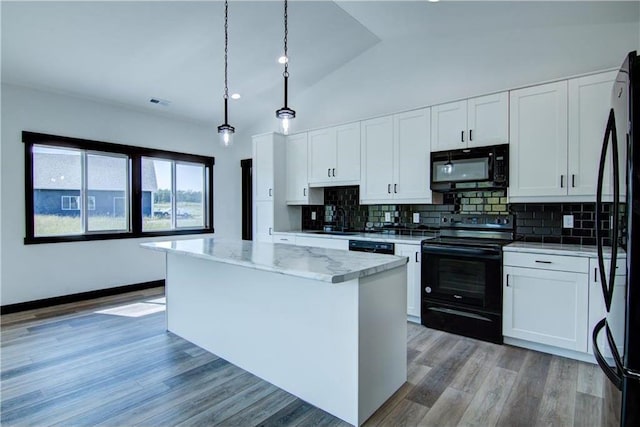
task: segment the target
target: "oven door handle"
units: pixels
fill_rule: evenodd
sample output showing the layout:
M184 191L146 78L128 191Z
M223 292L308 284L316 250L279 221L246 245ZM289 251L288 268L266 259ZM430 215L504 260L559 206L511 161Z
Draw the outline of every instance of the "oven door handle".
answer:
M426 254L437 255L458 255L479 256L484 258L493 259L493 258L500 259L501 255L501 249L485 248L481 248L473 247L475 248L463 247L449 246L433 244L429 244L422 247L422 252Z

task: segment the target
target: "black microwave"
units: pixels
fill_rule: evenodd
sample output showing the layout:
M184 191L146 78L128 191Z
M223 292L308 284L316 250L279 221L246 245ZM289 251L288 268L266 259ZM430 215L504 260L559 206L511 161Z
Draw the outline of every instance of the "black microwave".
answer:
M508 188L509 164L509 148L508 144L491 146L435 152L431 152L431 178L430 187L432 191L441 192L448 192L482 190L503 189Z

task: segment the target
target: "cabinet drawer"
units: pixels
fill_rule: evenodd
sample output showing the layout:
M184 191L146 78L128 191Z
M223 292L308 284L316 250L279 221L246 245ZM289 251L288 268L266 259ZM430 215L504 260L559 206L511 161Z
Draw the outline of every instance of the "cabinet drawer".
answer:
M273 243L290 244L295 245L296 243L296 236L293 234L286 234L274 233L273 236Z
M509 252L504 252L504 266L509 266L540 269L558 271L585 273L589 272L589 259L583 257L565 256L531 253Z

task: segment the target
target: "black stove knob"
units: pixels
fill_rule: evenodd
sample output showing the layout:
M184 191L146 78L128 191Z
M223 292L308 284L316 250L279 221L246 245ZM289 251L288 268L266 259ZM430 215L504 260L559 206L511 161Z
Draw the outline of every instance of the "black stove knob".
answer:
M448 222L448 218L447 217L443 217L442 220L442 222L446 222L444 223Z

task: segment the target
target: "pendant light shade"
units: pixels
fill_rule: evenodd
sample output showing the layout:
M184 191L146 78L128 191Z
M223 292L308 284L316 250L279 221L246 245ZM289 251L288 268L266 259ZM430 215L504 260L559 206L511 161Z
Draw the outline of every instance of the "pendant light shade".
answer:
M234 127L228 124L228 46L228 1L225 0L225 22L224 26L225 38L224 63L224 123L217 128L220 139L220 144L224 147L230 147L233 143L233 136L235 131Z
M284 80L284 106L276 111L276 116L280 121L281 132L286 135L289 131L290 125L290 120L295 118L295 111L288 107L288 80L289 76L288 67L289 60L288 53L288 27L287 23L288 19L287 0L284 0L284 61L284 70L283 74Z

